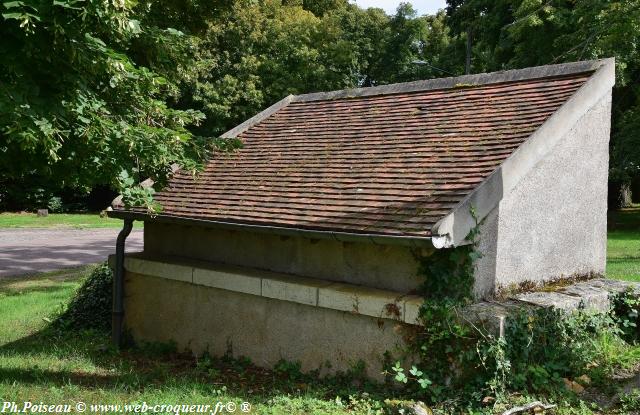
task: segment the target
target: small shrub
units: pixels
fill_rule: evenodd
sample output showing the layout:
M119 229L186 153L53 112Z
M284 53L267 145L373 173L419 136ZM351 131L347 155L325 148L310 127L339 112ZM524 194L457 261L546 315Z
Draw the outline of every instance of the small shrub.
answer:
M65 327L80 329L94 329L108 331L111 325L112 295L113 274L108 265L104 263L93 270L73 297L67 308L58 319L58 322Z
M640 304L640 299L631 290L620 294L615 297L613 303L613 311L614 315L617 319L620 328L622 332L622 336L627 342L632 343L637 342L640 337L640 323L638 325Z
M47 204L47 207L50 212L55 213L61 213L63 210L63 205L62 200L60 197L54 196L49 199L49 200Z
M617 336L619 331L610 315L583 311L568 313L553 309L538 309L533 312L520 312L508 318L506 334L506 357L510 362L511 368L507 384L510 390L519 391L552 392L562 387L563 378L574 378L586 373L590 364L595 362L602 363L603 352L601 340L603 336Z

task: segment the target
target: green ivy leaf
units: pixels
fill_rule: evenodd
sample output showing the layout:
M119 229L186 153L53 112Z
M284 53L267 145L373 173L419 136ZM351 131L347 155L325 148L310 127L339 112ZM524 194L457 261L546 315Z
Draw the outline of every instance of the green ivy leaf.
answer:
M416 377L418 377L422 376L423 372L419 370L416 366L412 366L412 367L409 371L410 374Z
M429 379L425 378L420 378L422 379L418 379L418 382L421 387L421 388L425 389L429 387L432 383Z

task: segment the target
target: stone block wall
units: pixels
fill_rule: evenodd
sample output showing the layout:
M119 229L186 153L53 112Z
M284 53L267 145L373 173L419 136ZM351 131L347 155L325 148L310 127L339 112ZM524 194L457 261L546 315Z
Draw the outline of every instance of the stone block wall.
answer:
M405 246L347 242L325 239L311 239L303 237L285 236L247 231L238 231L147 222L145 226L144 240L145 254L152 255L164 255L236 265L306 277L363 285L374 288L391 290L399 292L408 292L416 289L423 282L417 274L418 266L412 248Z
M379 380L383 379L383 354L388 351L394 356L401 356L404 351L404 336L412 334L412 326L396 320L371 316L363 313L381 312L367 309L360 313L346 310L347 304L323 304L316 306L305 303L304 294L295 302L275 298L284 290L256 295L195 284L179 280L126 272L125 325L135 341L175 342L180 350L187 350L199 355L206 352L219 356L228 353L235 357L246 356L259 366L272 367L281 359L301 362L303 372L320 369L322 374L351 370L360 362L364 362L367 376ZM339 301L345 297L325 296L324 301ZM366 298L363 304L372 303Z

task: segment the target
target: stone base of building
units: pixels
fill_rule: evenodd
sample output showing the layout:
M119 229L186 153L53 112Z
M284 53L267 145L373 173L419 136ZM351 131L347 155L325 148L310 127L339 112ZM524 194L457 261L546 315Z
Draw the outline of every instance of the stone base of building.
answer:
M303 371L319 370L322 375L349 371L364 363L367 377L379 380L383 378L384 353L389 352L394 359L406 354L405 338L415 332L415 326L404 322L408 302L417 304L414 313L422 300L413 296L365 287L227 266L176 261L164 262L127 255L125 263L125 326L135 342L174 342L180 351L190 351L196 355L208 353L214 356L231 355L235 357L247 357L258 366L272 367L280 360L299 362Z
M411 361L406 341L413 338L421 323L418 317L424 299L419 296L357 285L208 262L135 254L125 257L125 327L136 342L174 342L181 351L190 351L196 355L207 353L217 356L247 357L258 366L272 367L281 360L299 362L304 372L319 370L322 375L348 371L364 364L367 377L382 380L385 353L389 353L392 360ZM568 311L586 309L603 312L608 311L614 296L629 289L640 295L640 284L602 279L593 279L561 287L553 291L543 291L515 294L503 301L481 302L465 307L460 315L463 319L498 336L503 334L508 315L518 310L533 307L552 307Z

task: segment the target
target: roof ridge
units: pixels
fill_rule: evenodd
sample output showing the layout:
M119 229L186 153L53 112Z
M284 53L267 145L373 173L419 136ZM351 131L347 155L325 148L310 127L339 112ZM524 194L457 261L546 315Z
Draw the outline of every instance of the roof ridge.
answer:
M575 74L585 72L594 71L613 60L613 58L602 59L541 66L520 69L465 75L454 77L440 78L391 84L373 87L355 88L295 95L289 95L264 110L221 135L222 138L234 138L293 102L303 102L374 96L402 93L454 88L458 85L471 85L476 86L516 81L528 79L535 79Z
M377 86L372 87L352 88L332 91L303 94L293 96L291 102L304 102L383 95L454 88L459 85L470 86L477 86L532 79L562 76L594 71L608 62L612 58L602 59L541 66L476 74L463 75L454 77L438 78Z

